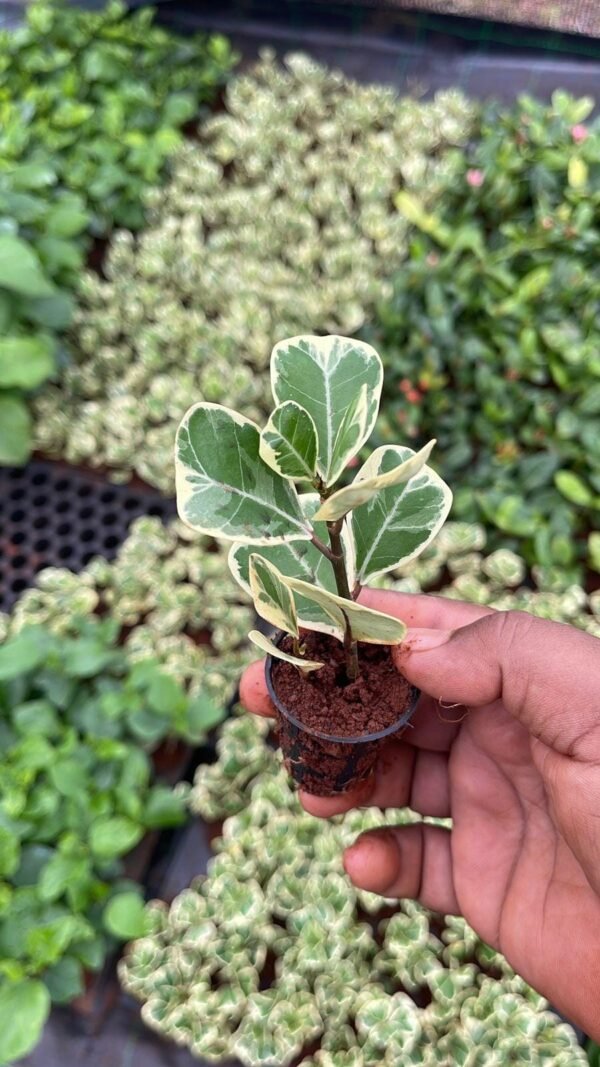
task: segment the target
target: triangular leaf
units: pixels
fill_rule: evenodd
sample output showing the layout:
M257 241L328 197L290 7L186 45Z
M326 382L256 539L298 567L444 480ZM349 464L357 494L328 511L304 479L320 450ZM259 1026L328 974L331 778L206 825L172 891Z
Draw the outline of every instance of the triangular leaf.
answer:
M278 404L291 400L305 408L314 420L318 443L317 469L325 484L331 484L339 477L349 458L358 451L373 429L378 410L383 377L382 364L377 352L368 344L332 334L326 337L310 336L295 337L278 343L273 350L271 361L271 381L274 398Z
M314 421L305 409L293 401L288 401L275 409L261 434L260 453L262 458L271 468L284 477L292 479L312 481L316 473L317 437Z
M334 521L342 517L349 511L369 501L375 494L383 489L407 482L424 467L435 444L434 439L417 453L385 473L371 477L365 476L363 467L352 484L339 490L324 502L315 515L317 520Z
M311 538L311 531L301 511L297 495L293 486L274 472L259 456L260 434L258 427L250 420L229 409L216 404L200 403L189 409L178 429L176 446L176 476L178 511L181 519L197 531L214 536L259 545Z
M281 579L281 575L277 568L266 559L257 554L252 554L249 563L249 571L250 585L255 608L259 616L276 627L298 637L298 625L293 595L290 589Z
M325 664L319 662L292 656L286 653L279 648L268 638L259 631L253 630L248 635L249 639L263 652L276 658L292 664L301 670L308 672L319 669Z
M365 504L353 510L350 517L356 548L357 580L362 584L418 556L432 540L445 521L452 503L452 494L449 488L431 468L426 466L406 483L381 490ZM389 445L378 449L368 458L360 473L360 477L370 478L385 474L416 454L407 447Z
M319 604L330 616L338 631L338 638L343 639L345 628L345 617L349 620L353 639L376 644L400 644L406 633L406 625L399 619L374 610L321 589L317 588L297 579L292 579L282 575L282 580L292 589Z
M310 542L294 542L260 547L260 554L285 575L302 579L313 585L335 592L336 588L334 574L330 561ZM299 626L330 634L338 634L337 628L333 626L330 616L317 604L308 600L295 592L294 597ZM247 593L252 595L249 576L249 562L256 546L237 543L232 546L229 556L229 565L234 578ZM304 494L299 497L302 510L313 528L316 535L322 542L327 543L328 535L325 523L316 523L311 519L320 502L317 494ZM350 526L346 522L342 531L342 536L350 585L354 585L354 551Z

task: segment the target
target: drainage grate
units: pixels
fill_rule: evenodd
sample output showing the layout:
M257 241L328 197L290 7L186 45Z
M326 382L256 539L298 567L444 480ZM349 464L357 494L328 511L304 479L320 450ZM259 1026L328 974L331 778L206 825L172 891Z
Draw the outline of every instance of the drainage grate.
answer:
M36 460L21 468L0 468L0 611L8 611L23 590L34 583L36 574L46 566L66 567L79 572L95 555L113 559L128 533L131 522L141 515L156 515L165 521L177 514L174 501L143 485L123 486L108 484L101 474L47 461Z

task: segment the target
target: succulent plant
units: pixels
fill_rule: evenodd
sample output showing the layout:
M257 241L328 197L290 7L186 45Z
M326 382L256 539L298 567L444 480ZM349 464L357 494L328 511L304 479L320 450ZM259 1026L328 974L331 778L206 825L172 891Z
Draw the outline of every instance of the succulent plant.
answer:
M389 902L351 886L342 872L341 851L365 828L417 819L411 812L360 810L324 823L301 811L275 753L263 745L263 726L256 725L254 746L246 719L228 723L220 754L221 773L227 779L228 751L245 740L251 760L260 750L264 763L239 814L227 820L207 877L200 878L170 906L153 901L146 911L154 932L131 945L119 968L123 987L143 1002L142 1016L147 1025L213 1063L235 1056L247 1067L269 1064L284 1067L301 1058L303 1067L372 1067L383 1064L495 1067L512 1062L571 1067L587 1063L573 1030L550 1011L545 1001L516 976L500 956L485 946L461 918L436 916L412 901L402 901L390 918Z
M228 82L224 113L208 119L199 129L199 140L184 145L173 160L171 183L148 196L149 226L137 239L125 231L116 234L104 268L105 280L89 273L81 280L79 309L71 338L72 360L57 386L47 388L37 401L37 447L70 460L111 466L115 478L127 478L132 470L163 490L173 489L171 450L175 428L193 396L234 407L255 418L264 404L266 359L274 341L300 333L309 322L316 331L352 334L362 325L406 253L407 221L395 210L393 197L401 187L414 188L428 202L451 163L447 147L465 143L474 123L475 107L456 91L443 92L430 102L398 98L391 89L361 86L301 55L288 56L283 67L267 52L253 70Z
M133 661L150 656L157 659L178 681L187 683L193 694L203 686L215 701L230 699L241 669L250 657L244 639L253 618L251 610L244 604L228 572L226 556L207 538L194 537L181 522L164 525L158 518L148 517L136 520L114 563L98 556L79 575L62 568L47 568L38 575L37 586L23 593L10 616L0 616L0 638L29 624L46 623L55 631L69 635L76 627L78 618L98 611L108 613L122 626L127 650Z

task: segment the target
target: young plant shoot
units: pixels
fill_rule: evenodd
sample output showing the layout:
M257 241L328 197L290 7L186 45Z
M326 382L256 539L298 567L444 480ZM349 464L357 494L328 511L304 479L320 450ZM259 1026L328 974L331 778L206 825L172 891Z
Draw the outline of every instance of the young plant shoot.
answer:
M332 636L344 645L345 683L354 681L360 673L359 642L386 646L401 643L407 629L401 620L362 606L357 600L363 584L411 560L427 547L447 517L452 499L450 489L427 464L434 440L418 452L401 445L384 445L371 454L350 484L338 488L338 482L373 430L378 412L383 379L382 361L371 345L339 336L300 336L277 343L271 356L271 382L275 407L264 429L227 407L201 401L186 413L178 431L176 446L177 501L180 517L196 531L234 542L229 557L233 577L251 594L258 615L291 637L285 649L254 630L249 637L263 651L306 672L320 671L325 664L308 656L302 633L314 631Z

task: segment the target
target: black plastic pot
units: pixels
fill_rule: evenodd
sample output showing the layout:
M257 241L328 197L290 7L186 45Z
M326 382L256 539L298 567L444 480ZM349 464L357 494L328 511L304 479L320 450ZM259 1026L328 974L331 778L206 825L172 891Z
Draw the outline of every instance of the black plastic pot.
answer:
M421 692L412 685L410 704L392 725L381 731L354 737L326 734L307 727L282 703L276 693L272 671L275 659L267 655L265 669L266 683L270 698L277 711L278 733L286 767L296 785L309 793L320 796L338 795L354 788L370 778L375 769L379 749L384 740L401 731L407 725L415 711ZM275 642L279 644L286 635L281 633Z

